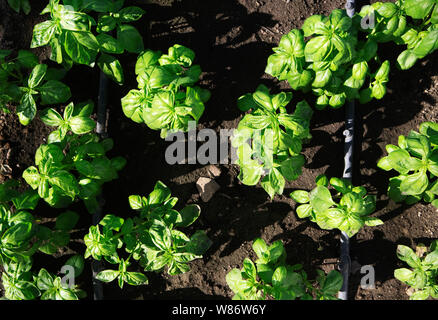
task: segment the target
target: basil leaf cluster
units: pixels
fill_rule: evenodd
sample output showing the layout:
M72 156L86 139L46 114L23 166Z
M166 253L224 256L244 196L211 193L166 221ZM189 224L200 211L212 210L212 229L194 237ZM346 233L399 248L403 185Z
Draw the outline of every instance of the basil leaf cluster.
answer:
M309 218L312 222L316 222L321 229L329 230L336 229L343 231L350 237L354 236L364 225L371 226L375 226L383 224L381 220L375 217L369 215L375 211L376 203L376 197L372 195L367 195L367 190L363 187L354 187L347 179L337 178L331 178L329 181L326 176L322 175L317 177L316 181L317 187L309 192L302 190L293 191L290 195L293 200L300 204L296 209L297 214L299 218ZM331 186L337 193L334 198L329 188Z
M135 68L135 72L137 76L138 89L130 90L126 96L121 99L123 111L127 117L138 123L144 123L151 129L161 131L161 137L165 138L169 132L182 131L188 131L188 125L190 121L198 122L205 109L204 103L210 99L210 92L195 85L198 81L202 72L199 65L192 65L196 55L191 49L176 44L168 49L168 54L163 54L159 51L146 50L138 57Z
M18 262L11 261L3 265L5 270L2 274L2 282L5 292L4 297L9 300L34 300L38 298L42 300L78 300L86 297L86 292L82 290L76 285L63 284L61 277L49 273L44 267L36 275L32 270L32 260L27 260ZM75 260L83 270L84 259L80 256L76 255L71 257L65 264L70 265L71 261ZM76 278L82 271L79 273L75 273Z
M141 8L133 6L123 8L124 1L112 1L108 0L92 1L64 0L61 5L59 0L51 0L47 6L40 14L50 14L50 19L35 25L31 44L31 48L48 45L52 48L50 59L68 68L72 67L73 63L82 64L92 67L97 63L98 67L111 79L119 84L123 84L124 80L123 68L114 54L121 54L126 51L132 53L140 53L144 48L142 37L136 28L129 24L140 19L145 12ZM94 11L100 14L97 21L86 12ZM112 30L116 31L116 38L109 34ZM97 34L92 31L95 25Z
M28 167L23 173L23 178L48 204L57 208L62 208L66 207L78 199L83 200L88 210L92 213L98 209L98 203L96 197L100 194L103 183L116 179L120 170L125 166L126 160L122 157L108 158L105 154L113 148L113 139L107 139L102 140L95 134L90 132L95 128L95 122L89 118L93 108L92 104L81 104L75 108L73 104L69 104L65 109L63 117L53 109L46 110L42 117L46 124L60 127L49 135L49 144L42 144L37 150L35 156L35 166Z
M97 226L90 227L89 232L84 238L86 246L85 258L91 257L96 260L104 260L111 264L119 265L116 269L106 269L97 274L97 279L107 283L117 279L118 284L122 289L124 284L135 285L144 285L148 283L148 278L142 272L128 271L128 267L135 261L146 271L161 271L166 268L169 275L181 274L190 270L189 262L199 258L208 250L212 243L204 231L197 231L190 237L175 228L180 227L187 227L193 224L198 218L200 214L200 207L196 205L189 205L178 211L172 208L176 205L178 199L172 196L169 188L160 181L158 181L149 196L131 195L129 199L130 207L138 213L131 218L124 219L110 214L104 216Z
M256 254L258 259L254 262L248 258L244 259L242 269L234 268L227 274L226 279L228 285L234 293L233 300L293 300L297 299L304 300L337 300L336 296L337 292L341 289L343 282L342 276L338 271L334 270L327 275L321 270L317 270L318 275L316 281L310 281L300 263L292 266L286 264L286 251L281 241L275 241L269 247L263 239L257 238L253 243L252 247Z
M438 299L438 240L434 240L426 252L415 252L409 247L402 245L397 245L397 257L408 264L410 268L399 268L394 271L394 277L400 281L408 285L412 291L410 296L410 300L425 300L430 297Z
M232 146L237 149L237 159L236 164L240 166L239 180L246 185L256 185L261 179L261 185L271 198L276 194L282 194L286 180L296 180L301 174L305 159L301 152L303 142L311 138L309 127L313 111L304 100L298 103L293 114L289 114L286 109L292 98L292 94L284 92L272 95L266 86L260 85L254 94L247 94L239 98L238 106L241 111L251 111L243 117L234 133L232 140Z
M39 64L38 59L34 54L26 50L20 50L16 58L10 59L5 59L13 53L9 50L0 50L0 107L2 111L9 113L8 104L13 103L17 104L16 112L19 118L20 123L27 126L34 118L37 112L37 101L44 105L66 103L71 97L71 92L69 87L60 81L64 77L65 73L61 70L50 68L45 64Z
M311 91L317 96L316 109L322 109L327 107L338 108L344 105L346 101L357 99L362 103L366 103L374 99L382 99L386 93L386 85L389 80L390 62L386 61L381 62L378 56L378 43L391 42L408 47L398 56L397 65L402 71L411 68L416 62L434 51L438 48L438 35L435 0L416 1L412 0L400 0L393 3L378 2L363 7L352 19L348 17L345 10L336 9L328 16L314 15L306 19L301 29L294 29L282 37L278 46L273 49L274 53L268 59L265 72L278 79L288 81L292 89L307 92Z
M413 204L423 199L438 208L438 199L436 199L438 192L438 160L438 124L433 122L422 122L419 127L419 132L411 130L407 137L401 135L398 139L398 146L390 144L386 145L386 149L388 155L380 159L377 166L386 171L395 170L400 174L389 179L388 194L390 198L396 202L401 202L405 201L408 204Z
M39 252L50 255L54 255L69 244L71 231L76 225L79 219L79 215L71 211L62 212L55 220L52 229L31 213L38 204L40 197L36 191L29 189L23 192L18 191L19 183L15 180L10 180L0 185L0 264L3 269L1 281L4 288L4 295L7 300L31 300L39 297L44 300L76 300L80 297L84 297L85 293L76 286L72 287L67 287L61 284L61 278L49 274L45 269L41 269L38 276L32 271L34 255ZM83 258L79 256L71 256L65 264L75 266L75 277L79 276L83 268Z

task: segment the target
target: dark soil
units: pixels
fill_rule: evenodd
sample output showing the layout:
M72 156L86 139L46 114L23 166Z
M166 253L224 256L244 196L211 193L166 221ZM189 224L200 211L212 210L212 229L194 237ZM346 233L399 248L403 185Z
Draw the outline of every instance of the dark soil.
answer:
M123 115L119 99L136 86L134 71L135 56L129 55L123 60L126 82L124 86L110 85L108 131L116 143L112 154L127 157L128 163L118 180L104 185L104 213L129 216L128 196L132 194L148 195L157 180L163 181L180 200L177 207L181 208L187 203L198 203L202 208L201 217L186 233L203 228L214 243L202 259L194 261L189 272L179 276L169 276L164 273L149 275L149 286L119 289L115 285L105 285L105 298L110 299L230 299L232 294L225 281L226 274L234 267L241 267L244 257L254 257L251 247L253 239L260 237L269 242L282 239L288 254L288 264L302 263L312 278L317 268L335 269L339 255L339 233L320 230L314 223L298 219L294 211L295 204L288 196L293 189L312 189L316 175L341 176L343 169L343 149L344 109L315 112L311 125L313 138L303 151L308 162L300 179L286 185L284 196L276 196L272 202L260 186L252 187L242 185L237 178L238 166L220 164L221 174L216 180L221 188L207 204L201 201L195 185L198 178L207 174L202 165L167 165L163 155L169 143L159 139L159 133L134 123ZM201 85L213 93L199 127L217 130L236 127L243 114L236 107L236 99L243 94L254 91L259 83L265 83L272 91L289 90L287 84L276 81L264 73L267 58L284 34L302 24L305 18L313 14L327 14L334 9L343 7L344 1L290 0L225 0L219 1L183 0L132 1L148 12L136 25L142 33L148 48L163 51L175 43L187 46L197 53L196 63L201 65L203 72ZM354 184L365 186L378 197L378 210L375 215L384 220L384 226L363 229L351 240L351 253L354 267L350 285L350 297L357 299L407 299L406 287L393 278L393 270L402 266L395 254L397 244L415 245L422 242L427 245L438 236L438 211L430 205L419 204L406 206L389 201L386 192L389 174L377 169L376 163L385 153L385 144L397 142L398 136L417 128L422 121L437 121L436 103L438 96L438 56L434 54L409 70L402 72L392 68L388 92L384 99L356 107L357 125ZM23 169L32 164L35 150L44 140L50 130L37 120L28 127L20 126L14 115L1 115L0 120L0 157L2 180L20 177ZM5 0L0 0L0 49L19 49L29 47L32 26L43 19L38 13L42 7L34 3L31 15L24 18L8 8ZM97 97L98 69L75 67L67 76L75 102ZM360 289L360 267L371 264L375 268L376 286L374 290ZM398 50L386 44L380 52L381 58L395 61ZM311 104L314 97L295 93L294 104L304 98ZM43 59L47 58L47 49L34 51Z

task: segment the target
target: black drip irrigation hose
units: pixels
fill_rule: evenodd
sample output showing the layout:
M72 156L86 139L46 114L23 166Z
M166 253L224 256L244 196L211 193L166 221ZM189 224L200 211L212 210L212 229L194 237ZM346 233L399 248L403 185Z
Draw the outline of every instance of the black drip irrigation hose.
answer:
M108 79L106 75L100 70L99 90L97 108L97 122L96 131L102 140L103 139L107 138L106 117L106 109L108 97ZM91 267L92 267L93 297L94 300L103 300L103 289L102 282L96 279L97 273L102 269L102 265L101 261L93 260ZM92 217L92 224L97 226L102 217L103 198L99 196L99 206L97 210Z
M353 158L354 136L354 127L355 105L354 100L347 103L346 107L345 122L345 129L343 133L345 137L344 152L344 167L343 178L347 179L351 181L353 174ZM338 294L339 299L344 300L348 300L348 291L349 277L351 268L350 247L350 237L344 232L341 233L340 258L340 268L343 278L343 285ZM347 15L351 18L355 15L355 0L347 0L346 6Z

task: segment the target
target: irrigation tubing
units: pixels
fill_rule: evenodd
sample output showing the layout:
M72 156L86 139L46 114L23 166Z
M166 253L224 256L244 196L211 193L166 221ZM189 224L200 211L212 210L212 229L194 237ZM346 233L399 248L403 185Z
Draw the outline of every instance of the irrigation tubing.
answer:
M353 164L354 128L355 105L354 101L347 102L346 111L345 129L343 133L345 137L344 152L344 167L343 178L352 180ZM97 109L97 123L96 130L98 135L102 138L107 138L106 120L108 93L108 77L100 70L99 91ZM348 283L351 265L351 261L349 252L350 246L350 240L346 232L341 232L341 243L340 268L343 278L343 286L339 292L338 297L343 300L348 300ZM101 282L96 279L96 275L101 269L101 262L94 259L92 263L93 289L93 300L103 300L103 287ZM355 13L355 0L347 0L346 6L347 15L352 18ZM97 225L102 217L102 200L97 210L93 215L92 220L93 225Z
M106 122L107 118L106 114L107 110L106 108L108 99L108 79L106 75L100 70L99 88L97 108L97 121L96 132L102 139L107 138L108 134L107 133ZM101 261L93 260L92 264L93 298L95 300L103 300L103 289L102 282L96 279L97 273L102 269L102 265ZM97 225L102 217L102 209L103 201L102 197L98 197L99 205L97 211L93 214L92 219L92 224Z
M347 179L351 181L353 174L353 158L354 136L354 127L355 105L354 100L351 101L346 104L345 125L345 129L343 133L345 137L344 152L344 167L343 178ZM338 295L341 300L348 300L349 277L351 268L350 247L350 240L348 235L344 232L341 233L340 258L340 270L343 277L343 285ZM347 15L351 18L355 15L355 0L347 0L345 8L346 6Z

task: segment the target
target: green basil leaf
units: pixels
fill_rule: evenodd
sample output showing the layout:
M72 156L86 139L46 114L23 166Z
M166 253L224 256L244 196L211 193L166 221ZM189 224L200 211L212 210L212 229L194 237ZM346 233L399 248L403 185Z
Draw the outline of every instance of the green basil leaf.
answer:
M412 51L412 52L416 57L420 59L425 57L426 56L430 53L438 48L438 30L433 30L435 31L428 31L426 35L417 45Z
M312 214L312 206L309 204L302 204L296 208L296 212L299 218L306 218L311 216Z
M42 22L36 25L35 26L33 30L32 41L30 47L33 48L40 47L48 44L52 38L53 38L57 28L55 21L50 20Z
M88 117L82 116L74 116L76 117L71 117L68 122L69 125L73 133L80 135L83 134L90 132L94 129L96 125L95 121Z
M157 64L159 59L161 56L161 52L159 51L146 50L145 52L141 53L137 59L135 67L135 73L138 75L144 72L149 67Z
M332 199L330 192L326 187L322 186L317 186L316 188L311 191L309 195L310 203L313 209L316 213L320 213L325 211L333 205L334 205L334 201Z
M60 15L59 24L63 30L76 31L90 31L90 21L88 15L84 13L68 10L59 10Z
M97 34L96 38L99 43L100 47L103 52L114 54L120 54L124 52L124 49L120 42L116 39L108 34L103 33L98 35Z
M47 65L43 64L37 64L33 69L29 77L28 81L28 85L31 89L35 88L40 84L44 77L47 71Z
M90 32L64 31L62 35L62 41L65 50L69 57L75 62L80 64L91 65L94 63L97 54L99 50L99 44L97 40L94 35Z
M17 58L17 63L19 63L22 67L30 69L34 68L35 66L39 64L39 61L37 56L31 52L26 50L19 50Z
M111 214L108 214L101 220L99 224L103 226L104 226L104 230L114 230L118 232L123 225L124 223L124 219Z
M176 226L181 227L187 227L194 223L198 218L200 216L201 208L197 205L194 204L186 206L180 212L182 218L182 222L176 223Z
M64 192L66 196L68 196L73 200L79 193L79 188L78 183L73 175L67 171L63 170L59 170L52 174L49 178L50 183L58 187Z
M127 272L125 275L125 281L130 285L138 286L139 285L144 285L148 284L148 278L143 274L139 272Z
M76 225L79 220L79 215L76 213L72 211L66 211L58 216L56 220L55 229L59 230L68 231L72 230Z
M186 252L199 256L200 256L206 253L208 249L212 246L213 242L208 237L205 232L201 230L197 230L191 237L189 242L185 247Z
M102 32L109 32L116 28L117 24L117 20L113 17L109 15L103 15L99 17L97 27L97 32L101 33Z
M61 82L56 80L49 80L43 85L38 88L40 92L41 98L41 102L43 105L63 103L67 102L71 97L71 92L69 87Z
M138 90L130 90L126 96L121 99L122 109L126 117L127 117L138 123L142 123L143 121L142 115L143 111L142 107L145 103L145 97L142 91Z
M275 194L282 194L283 192L284 187L285 183L285 180L283 176L280 171L274 168L273 168L269 174L262 179L261 184L265 191L270 195L271 199L273 198Z
M401 260L406 262L407 264L413 268L420 268L421 266L421 261L420 259L411 248L408 247L403 245L398 245L397 248L397 257Z
M398 66L401 68L399 69L405 70L409 69L415 64L418 59L418 58L414 53L412 50L405 50L398 56L397 60Z
M123 48L129 52L138 54L144 50L143 40L140 34L136 28L130 25L119 25L117 28L117 38L121 44Z
M22 222L24 223L20 223L16 224L8 229L4 232L1 238L1 243L4 245L17 245L21 244L21 242L28 240L32 235L33 228L32 227L32 223L28 222Z
M408 15L415 19L423 19L429 14L433 7L436 1L432 0L405 0L404 7L407 15Z
M99 67L109 78L118 83L121 84L124 82L124 78L123 69L118 59L117 59L110 55L104 54L102 53L99 58L97 62L97 63Z
M36 114L37 106L36 108L36 103L34 99L30 93L25 93L21 99L20 103L17 107L17 114L19 118L20 123L24 125L27 125L32 121Z
M419 195L423 193L427 188L429 182L426 173L422 172L418 172L407 176L406 177L401 183L400 185L400 189L403 195Z
M309 196L309 192L301 190L296 190L291 193L290 196L293 200L301 204L304 204L309 202L310 200Z
M97 279L103 282L110 282L116 279L119 275L119 271L113 270L105 270L100 272L96 275L96 279Z
M333 271L330 271L326 278L324 282L324 284L321 288L322 292L324 296L333 296L337 294L341 289L343 284L343 279L341 273L335 270L331 270Z
M70 257L65 264L65 265L73 267L74 271L74 274L75 278L79 277L82 273L84 269L84 265L85 263L84 258L80 255L75 255L71 257Z

